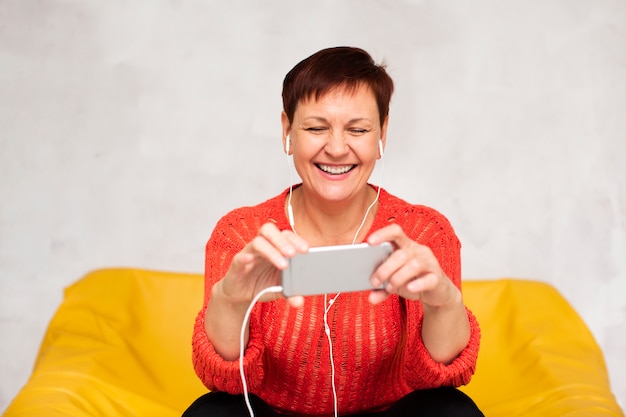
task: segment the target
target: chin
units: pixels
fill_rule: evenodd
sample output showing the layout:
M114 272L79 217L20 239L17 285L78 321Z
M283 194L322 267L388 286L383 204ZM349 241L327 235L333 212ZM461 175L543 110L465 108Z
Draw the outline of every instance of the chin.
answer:
M317 189L318 195L325 200L333 202L340 202L348 200L354 197L358 194L357 190L364 189L367 187L367 183L361 183L355 184L351 182L350 183L346 183L342 184L327 184Z

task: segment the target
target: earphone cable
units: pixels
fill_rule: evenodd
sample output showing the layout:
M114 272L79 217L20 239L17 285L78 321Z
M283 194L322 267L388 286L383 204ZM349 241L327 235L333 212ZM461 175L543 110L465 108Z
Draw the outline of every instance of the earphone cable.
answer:
M355 244L359 234L364 225L371 210L379 199L380 194L381 190L381 185L383 177L384 169L384 160L385 159L381 158L381 170L379 182L377 189L377 193L375 198L372 202L367 209L364 217L356 232L352 242L353 246Z
M273 286L264 289L255 296L245 313L240 335L240 344L239 367L242 383L244 397L250 416L254 417L254 412L250 403L244 369L244 354L245 332L253 307L264 294L283 291L282 286ZM341 293L337 293L331 300L327 302L328 294L324 294L324 316L323 316L325 331L329 344L329 353L331 365L331 377L334 405L334 416L338 417L338 399L335 381L335 369L331 331L327 319L328 312ZM375 199L372 202L368 207L364 216L353 238L352 244L355 244L359 234L364 225L371 210L379 199L384 170L384 159L381 151L381 169L379 182ZM289 223L293 231L297 235L294 225L293 209L291 203L293 191L293 186L292 175L293 167L288 154L289 178L290 184L288 202L288 215Z
M333 350L333 345L332 341L330 328L327 317L329 311L331 307L339 296L341 293L337 293L331 300L327 302L328 294L324 294L324 324L325 332L329 345L329 353L331 368L331 385L333 394L334 408L334 416L337 417L338 415L338 398L336 389L335 374L335 368Z
M261 297L267 293L282 292L283 290L282 286L272 286L262 290L254 297L245 314L240 333L240 344L239 367L245 401L249 412L250 416L254 417L254 413L249 399L248 390L244 368L244 355L245 331L253 308Z

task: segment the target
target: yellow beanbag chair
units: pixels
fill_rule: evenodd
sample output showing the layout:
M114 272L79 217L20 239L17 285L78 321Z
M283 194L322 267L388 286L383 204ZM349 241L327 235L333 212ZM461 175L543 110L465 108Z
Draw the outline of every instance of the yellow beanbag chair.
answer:
M179 417L192 402L206 391L194 373L191 361L191 338L194 319L203 299L203 280L201 275L126 269L108 269L92 272L67 289L64 300L50 324L43 341L30 379L6 410L4 417L101 417L121 416ZM470 384L462 389L474 399L487 417L544 416L624 416L611 392L602 353L582 320L556 290L547 284L520 280L464 281L465 302L477 316L482 328L482 343L476 373Z

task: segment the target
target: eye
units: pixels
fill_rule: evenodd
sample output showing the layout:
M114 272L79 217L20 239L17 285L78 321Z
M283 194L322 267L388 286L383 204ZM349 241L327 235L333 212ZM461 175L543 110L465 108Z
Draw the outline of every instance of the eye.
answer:
M352 135L359 136L363 135L369 132L370 130L362 128L349 128L348 130Z
M326 131L328 129L325 127L307 127L309 128L305 128L305 131L313 133L321 133Z

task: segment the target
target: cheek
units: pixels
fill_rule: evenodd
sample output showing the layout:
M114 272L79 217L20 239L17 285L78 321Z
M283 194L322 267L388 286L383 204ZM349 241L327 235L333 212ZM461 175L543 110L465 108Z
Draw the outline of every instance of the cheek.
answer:
M370 143L364 144L355 149L355 151L362 161L364 163L377 160L379 156L379 152L377 142L375 146Z
M307 171L314 168L309 161L311 160L309 156L300 152L294 152L292 162L293 167L300 178L304 177Z

